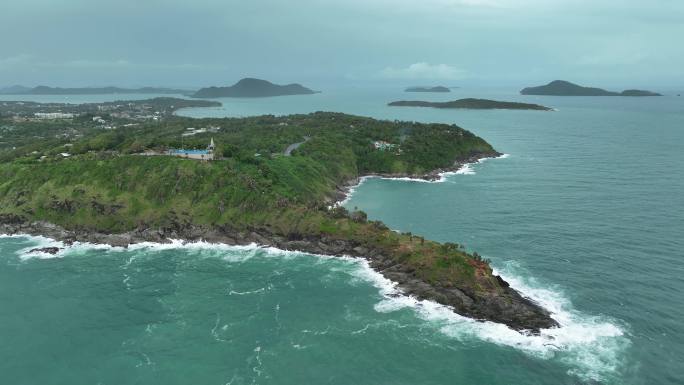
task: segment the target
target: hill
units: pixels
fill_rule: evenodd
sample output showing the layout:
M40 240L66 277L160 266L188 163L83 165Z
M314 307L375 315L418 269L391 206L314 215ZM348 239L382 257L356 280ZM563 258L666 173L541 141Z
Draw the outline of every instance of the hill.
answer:
M203 88L196 92L192 97L199 98L241 97L266 97L290 95L304 95L317 93L312 90L305 87L299 84L277 85L265 80L250 78L244 78L232 86L224 87L213 87Z
M443 102L411 101L397 101L389 103L388 106L411 107L428 107L446 109L506 109L529 110L539 110L548 111L553 109L541 105L515 102L506 102L483 99L465 98L467 99L460 99L455 101Z
M521 94L526 95L539 95L562 96L661 96L660 94L648 91L638 90L626 90L621 93L609 91L599 88L581 86L567 81L559 80L555 80L546 85L534 87L527 87L520 91Z

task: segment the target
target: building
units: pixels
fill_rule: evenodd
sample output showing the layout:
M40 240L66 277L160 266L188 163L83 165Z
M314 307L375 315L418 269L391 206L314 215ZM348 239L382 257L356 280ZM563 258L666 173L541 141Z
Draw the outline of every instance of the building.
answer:
M212 138L206 150L186 149L173 149L169 150L167 154L173 156L189 159L200 160L214 160L214 154L215 146L214 142Z
M373 143L373 147L378 150L385 151L391 150L395 148L396 144L389 143L385 141L374 141Z
M34 113L34 117L38 119L72 119L75 115L71 113L60 113L54 112L56 113Z

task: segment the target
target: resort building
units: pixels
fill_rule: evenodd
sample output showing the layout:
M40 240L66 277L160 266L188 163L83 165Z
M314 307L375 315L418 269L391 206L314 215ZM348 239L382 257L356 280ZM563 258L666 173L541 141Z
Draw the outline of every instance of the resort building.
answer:
M215 146L214 142L212 138L206 150L201 150L191 149L193 150L185 149L172 149L168 151L168 155L184 158L198 160L214 160L214 154Z
M374 141L373 143L373 147L378 150L385 151L391 150L395 148L397 144L388 143L390 142L383 141L379 140L381 141Z

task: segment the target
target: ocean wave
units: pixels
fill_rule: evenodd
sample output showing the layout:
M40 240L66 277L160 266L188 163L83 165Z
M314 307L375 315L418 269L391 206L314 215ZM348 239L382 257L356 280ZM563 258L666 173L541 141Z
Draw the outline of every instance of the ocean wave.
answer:
M541 330L539 335L525 335L511 329L505 325L488 321L482 322L456 314L448 307L429 300L419 300L411 296L402 295L394 283L373 270L363 261L357 273L380 290L383 299L374 306L375 310L382 313L388 313L408 308L413 310L418 317L433 324L439 331L448 337L463 341L475 339L513 348L540 359L556 359L568 366L568 373L584 380L601 381L616 375L622 362L622 353L630 344L625 331L616 321L601 317L583 314L573 309L571 303L561 292L547 288L532 279L521 277L512 262L498 273L514 288L550 311L561 327Z
M175 249L198 251L209 251L211 256L219 257L229 262L239 262L253 257L282 258L313 257L322 262L332 259L345 261L349 264L343 270L354 278L370 283L378 289L382 299L373 306L377 312L386 313L409 308L421 319L432 324L444 335L457 340L478 340L514 348L539 359L557 360L568 366L568 373L585 380L601 381L609 378L619 371L624 351L630 344L625 328L616 321L604 317L587 315L575 310L561 291L538 282L526 272L513 262L504 264L494 272L501 275L514 288L550 311L561 327L541 330L540 335L524 335L501 324L490 322L480 322L454 313L449 307L427 300L419 300L411 296L402 295L396 284L372 269L365 259L346 256L338 257L283 250L251 244L242 246L236 246L199 241L190 243L175 239L169 243L145 242L131 245L127 248L85 243L76 243L69 245L45 237L20 235L12 237L27 237L34 244L17 252L21 259L62 257L91 250L122 251L127 250L156 252ZM64 247L55 255L34 255L29 252L34 247ZM255 291L239 292L235 291L230 293L236 295L256 294L264 288Z
M458 175L475 175L476 173L472 166L475 164L480 164L491 159L505 159L510 157L510 154L503 154L497 157L490 157L482 158L475 162L471 163L465 163L462 167L455 171L447 171L438 174L440 178L433 180L428 180L416 178L404 177L391 177L372 175L361 177L358 183L348 188L347 194L343 200L337 202L332 206L343 206L347 204L360 186L368 180L371 179L379 179L401 181L407 182L435 184L436 183L443 183L447 181L449 176Z

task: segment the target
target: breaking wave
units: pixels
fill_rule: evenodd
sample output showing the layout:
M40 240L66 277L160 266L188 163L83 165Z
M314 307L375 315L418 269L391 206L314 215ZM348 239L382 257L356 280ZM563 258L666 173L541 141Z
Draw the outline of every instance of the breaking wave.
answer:
M541 359L558 360L568 367L567 373L586 381L602 381L618 375L623 359L623 352L630 344L626 331L617 321L603 317L583 314L573 309L569 300L559 291L548 288L531 278L525 278L521 275L519 266L511 262L495 273L500 275L515 289L550 311L561 327L541 330L540 335L523 335L499 323L477 321L454 313L449 307L427 300L419 300L411 296L400 295L395 283L372 270L364 260L357 274L370 282L379 289L383 299L375 305L375 310L382 313L388 313L407 308L413 310L418 317L433 324L444 335L462 341L475 339L517 349L531 356Z
M516 349L539 359L559 361L565 365L568 373L586 381L604 381L618 375L625 350L630 344L626 327L615 320L605 317L588 315L575 310L570 302L561 291L534 279L515 262L504 263L495 270L514 288L550 311L561 327L541 330L540 335L523 335L502 324L490 322L481 322L456 314L448 307L432 301L422 300L401 294L396 284L372 269L366 260L347 256L335 257L283 250L253 244L242 246L235 246L205 242L185 242L177 239L167 243L145 242L131 245L127 248L99 244L81 243L65 245L61 242L44 237L23 235L5 236L0 237L24 237L29 239L33 245L19 250L17 254L21 260L52 258L59 258L99 249L108 252L135 251L143 253L178 249L202 251L203 256L219 257L229 262L241 262L256 256L267 258L281 258L316 257L320 260L329 259L343 260L356 267L344 270L354 278L367 282L378 288L382 299L374 305L375 312L388 313L408 308L420 319L429 323L445 336L461 341L483 341ZM56 255L30 251L41 247L61 247ZM232 291L231 295L255 294L263 288L255 292L244 292Z
M450 171L439 173L439 179L433 180L429 180L406 177L393 177L377 176L373 175L361 177L358 183L348 188L347 192L344 199L337 202L333 206L343 206L347 204L360 186L368 180L371 179L380 179L400 181L419 183L442 183L446 182L449 176L458 175L475 175L476 173L472 165L483 163L490 159L505 159L511 156L508 154L502 154L501 156L488 158L482 158L473 163L465 163L462 167L455 171Z

